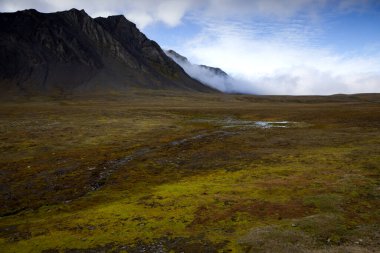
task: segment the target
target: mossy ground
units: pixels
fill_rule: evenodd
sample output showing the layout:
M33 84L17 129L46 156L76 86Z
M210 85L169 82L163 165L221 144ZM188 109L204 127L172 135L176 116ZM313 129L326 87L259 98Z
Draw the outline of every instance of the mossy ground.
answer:
M153 93L103 99L40 100L2 103L0 110L1 143L0 180L1 185L0 252L6 252L142 252L373 252L379 249L380 203L380 105L378 96L323 98L304 98L160 94ZM248 121L283 121L298 122L287 128L272 128L246 127ZM231 126L226 119L246 122Z

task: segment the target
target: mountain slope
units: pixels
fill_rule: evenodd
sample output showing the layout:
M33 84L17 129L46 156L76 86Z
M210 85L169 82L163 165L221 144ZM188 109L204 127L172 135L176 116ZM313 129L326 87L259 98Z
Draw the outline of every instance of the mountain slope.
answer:
M233 92L232 85L235 81L225 72L219 68L212 67L204 65L199 65L193 64L185 57L179 54L173 50L168 50L164 52L186 71L187 75L188 74L195 79L209 86L224 92Z
M165 53L176 62L180 65L184 64L188 64L193 65L187 58L177 53L176 51L172 50L169 50L165 51ZM228 74L221 69L220 68L212 67L205 65L196 65L194 66L198 66L216 75L221 77L228 78L229 76Z
M73 9L68 11L44 14L33 10L27 10L14 13L0 13L0 90L2 94L9 93L40 94L62 94L94 92L125 91L131 88L168 89L209 92L214 91L188 76L179 66L164 53L157 43L150 40L136 28L135 24L130 22L122 16L117 16L93 19L83 11Z

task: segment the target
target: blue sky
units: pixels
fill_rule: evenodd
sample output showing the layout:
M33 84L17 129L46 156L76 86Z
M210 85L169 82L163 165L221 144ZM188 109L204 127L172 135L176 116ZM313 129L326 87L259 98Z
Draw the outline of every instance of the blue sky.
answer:
M369 5L367 9L362 9L347 11L332 11L320 12L318 16L296 15L288 19L281 19L266 17L250 17L242 19L236 17L235 21L240 21L253 28L260 29L256 32L269 37L279 30L288 27L294 28L294 33L304 33L308 30L307 39L312 43L316 43L320 46L329 47L341 53L346 53L350 51L355 52L362 50L380 43L380 4L374 4L373 6ZM182 18L181 22L176 26L170 26L161 22L154 23L142 28L143 32L147 34L150 38L157 41L164 47L176 47L181 48L181 44L185 43L201 33L203 26L202 22L195 20L195 14L190 12ZM226 20L218 18L217 21L228 23L234 20L230 18ZM291 27L298 21L300 32L296 27ZM262 24L268 24L264 28Z
M43 12L58 11L73 8L85 9L92 17L123 14L137 25L147 36L156 41L165 49L173 49L187 57L193 62L222 68L235 79L234 90L249 93L272 94L323 94L380 92L380 1L376 0L138 0L94 0L90 1L72 0L0 0L0 11L14 11L27 8L34 8Z

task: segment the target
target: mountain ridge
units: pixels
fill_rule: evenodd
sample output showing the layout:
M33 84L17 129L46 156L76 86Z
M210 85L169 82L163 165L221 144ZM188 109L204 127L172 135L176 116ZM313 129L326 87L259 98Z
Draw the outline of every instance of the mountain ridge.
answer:
M216 91L191 78L183 69L164 53L158 44L145 36L134 24L121 15L112 16L105 18L92 18L83 10L72 9L67 11L51 13L42 13L32 9L10 13L0 13L0 90L2 94L12 93L19 94L58 94L85 93L117 91L127 91L132 88L136 88L209 92Z
M188 64L195 65L210 71L219 76L221 76L227 78L230 76L227 73L221 69L217 67L213 67L201 64L202 65L197 65L190 62L187 57L184 56L180 54L175 51L170 49L171 50L167 50L164 52L172 58L172 59L178 63L177 61L181 61L186 64Z
M191 63L186 57L180 54L173 50L165 50L165 53L184 69L186 73L193 78L208 86L216 89L222 92L229 93L234 93L233 84L237 82L224 71L217 67L212 67L205 65L199 65Z

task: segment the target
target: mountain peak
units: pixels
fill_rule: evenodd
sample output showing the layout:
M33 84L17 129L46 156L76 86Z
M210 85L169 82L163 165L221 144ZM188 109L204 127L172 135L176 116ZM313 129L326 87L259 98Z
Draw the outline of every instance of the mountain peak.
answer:
M136 25L120 15L93 19L83 10L72 9L67 11L52 13L40 13L34 9L15 13L0 13L0 95L9 92L22 92L28 94L72 93L85 90L100 91L125 90L129 88L168 89L209 92L214 90L193 79L165 54L157 43L149 39L137 29Z
M73 17L80 18L84 18L89 19L89 18L93 19L86 13L86 11L82 9L80 10L73 8L72 9L65 11L57 12L56 14L72 16ZM54 13L50 13L50 15L54 15Z
M187 58L181 55L175 51L173 50L166 50L165 53L183 67L182 64L188 64L193 65ZM195 65L198 66L201 68L211 72L216 75L222 77L227 78L229 77L228 74L221 69L220 68L212 67L205 65Z
M125 22L131 23L135 25L134 23L130 21L123 15L113 15L106 17L106 19L114 20L123 21L127 21ZM100 18L102 18L101 16Z
M84 9L78 10L80 9L73 8L67 11L62 11L65 12L69 12L78 13L87 14Z
M40 13L35 9L27 9L19 11L15 12L17 13L29 13L33 14L36 13Z
M110 28L114 29L117 27L120 29L126 29L130 30L131 29L136 30L139 32L140 32L137 27L136 24L130 21L123 15L111 15L113 16L103 17L98 17L94 19L95 21L104 26L108 26ZM126 30L122 31L125 32L125 31Z
M168 55L172 58L177 61L180 61L186 63L190 63L187 58L181 55L175 51L170 49L170 50L165 51L167 55Z
M228 77L228 74L221 69L216 67L212 67L205 65L199 65L200 67L208 70L212 72L216 75L226 78Z
M72 8L72 9L64 11L60 11L55 13L44 13L39 11L35 9L27 9L15 12L15 13L32 14L54 14L52 15L59 13L63 13L63 14L67 13L79 15L88 15L84 9L79 10L75 8ZM12 14L14 13L9 13Z

